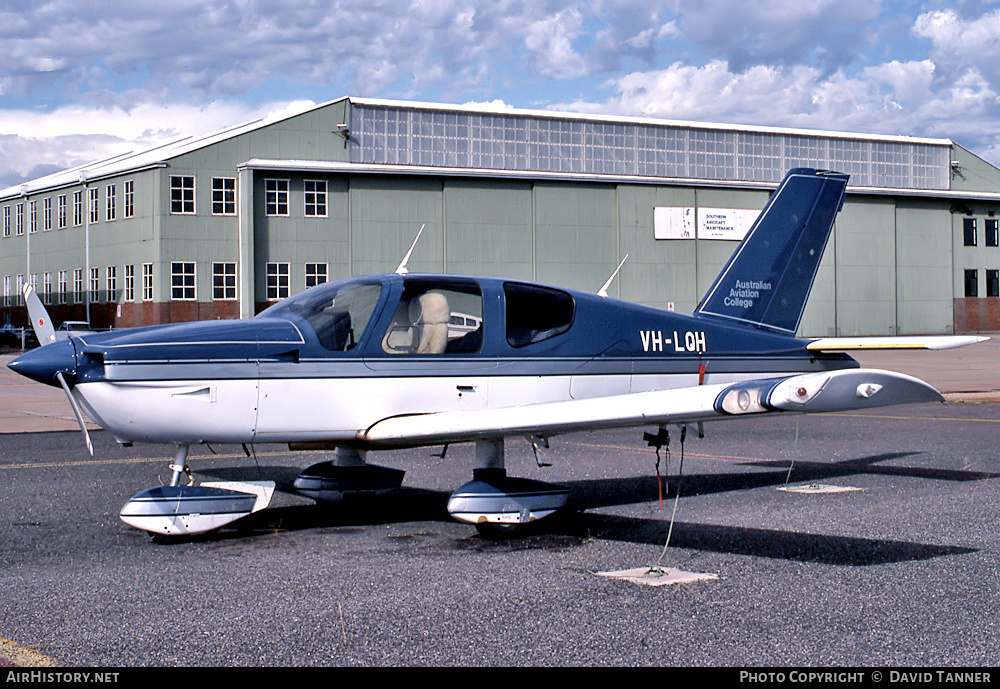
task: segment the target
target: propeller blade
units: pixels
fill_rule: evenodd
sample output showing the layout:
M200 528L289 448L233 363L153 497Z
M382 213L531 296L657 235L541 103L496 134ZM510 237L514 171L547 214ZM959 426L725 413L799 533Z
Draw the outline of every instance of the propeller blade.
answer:
M34 289L29 282L24 285L23 290L23 294L25 302L31 322L40 345L44 345L49 344L55 341L55 331L48 313Z
M81 412L74 398L62 372L57 372L56 377L61 385L69 401L75 416L84 435L87 448L92 457L94 454L93 445L87 428Z

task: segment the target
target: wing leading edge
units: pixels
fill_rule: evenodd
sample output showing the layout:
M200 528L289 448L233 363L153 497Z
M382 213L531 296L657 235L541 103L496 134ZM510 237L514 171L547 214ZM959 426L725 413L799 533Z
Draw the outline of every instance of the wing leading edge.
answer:
M467 412L444 412L390 417L377 422L358 435L358 441L371 447L405 447L529 435L547 436L584 430L689 423L736 418L746 415L786 412L810 413L844 411L919 402L943 401L943 397L936 389L920 380L903 374L873 369L848 369L726 384L706 385L578 400L573 400Z

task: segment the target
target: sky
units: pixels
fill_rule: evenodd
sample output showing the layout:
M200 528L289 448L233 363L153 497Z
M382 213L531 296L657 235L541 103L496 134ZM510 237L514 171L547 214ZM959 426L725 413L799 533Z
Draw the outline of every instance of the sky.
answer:
M927 3L883 0L496 0L491 2L472 0L170 0L2 0L0 14L0 189L59 170L267 116L275 116L346 96L536 109L950 139L1000 167L1000 1Z

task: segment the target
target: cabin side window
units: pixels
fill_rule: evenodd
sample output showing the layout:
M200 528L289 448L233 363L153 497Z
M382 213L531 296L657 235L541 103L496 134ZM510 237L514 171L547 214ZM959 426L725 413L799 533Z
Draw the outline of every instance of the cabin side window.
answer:
M470 281L453 280L439 281L417 278L404 281L404 291L382 341L383 350L390 354L419 354L423 355L476 353L481 349L483 338L483 300L478 284Z
M504 288L506 315L506 339L512 347L518 348L546 340L566 332L572 325L575 312L575 302L569 294L555 289L520 283L505 283Z

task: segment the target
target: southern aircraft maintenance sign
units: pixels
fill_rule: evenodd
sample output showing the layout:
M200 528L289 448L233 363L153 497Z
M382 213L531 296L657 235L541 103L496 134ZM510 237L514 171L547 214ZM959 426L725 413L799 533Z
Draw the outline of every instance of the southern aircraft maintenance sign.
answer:
M694 207L655 207L654 212L654 239L693 239L696 231L698 239L725 240L739 241L744 238L759 214L758 210L711 208L698 208L697 213Z

